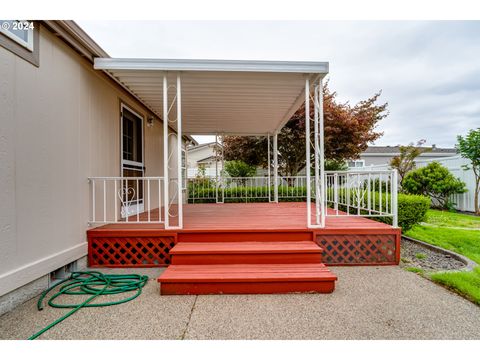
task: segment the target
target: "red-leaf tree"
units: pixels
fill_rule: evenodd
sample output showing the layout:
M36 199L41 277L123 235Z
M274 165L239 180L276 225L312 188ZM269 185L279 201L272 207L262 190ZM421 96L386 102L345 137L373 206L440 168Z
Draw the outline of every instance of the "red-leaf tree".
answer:
M383 133L375 131L377 123L388 115L387 103L376 104L381 92L375 94L369 98L360 102L353 106L348 103L339 103L336 99L337 93L329 91L327 82L324 86L324 116L325 156L328 164L339 163L345 160L358 158L361 152L367 148L368 144L378 139ZM291 118L278 135L279 169L281 174L289 176L295 175L305 167L305 109L304 104ZM253 137L225 136L223 140L225 160L242 160L248 164L256 166L267 167L268 162L267 155L267 141L265 137ZM313 120L314 112L313 105L310 105L310 116Z

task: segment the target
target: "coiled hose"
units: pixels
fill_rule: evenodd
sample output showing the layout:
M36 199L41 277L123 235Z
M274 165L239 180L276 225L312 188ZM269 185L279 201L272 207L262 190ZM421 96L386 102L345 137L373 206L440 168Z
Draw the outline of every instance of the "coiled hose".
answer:
M58 283L44 291L37 302L38 311L43 309L43 302L48 293L54 289L60 287L57 292L47 302L49 306L56 308L71 308L72 310L30 337L29 340L33 340L59 323L67 318L80 309L86 307L99 307L115 305L125 303L134 299L142 293L142 289L148 280L146 275L130 274L121 275L115 274L108 275L96 271L87 271L83 272L72 272L70 277ZM88 298L80 303L66 304L59 304L54 301L62 295L79 295L88 296ZM100 302L90 303L96 298L103 295L114 295L129 292L136 292L132 295L117 301Z

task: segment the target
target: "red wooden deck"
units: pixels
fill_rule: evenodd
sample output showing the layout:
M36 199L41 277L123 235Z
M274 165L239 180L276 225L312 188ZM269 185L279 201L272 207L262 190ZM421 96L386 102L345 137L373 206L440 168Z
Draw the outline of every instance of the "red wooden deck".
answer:
M159 279L162 294L254 293L295 292L299 291L318 292L333 292L336 278L323 263L330 265L398 265L400 253L400 230L383 223L360 217L345 216L327 217L325 229L308 229L306 223L306 203L237 203L233 204L188 204L184 206L184 228L180 230L165 230L163 224L141 224L131 223L109 224L88 231L89 253L89 265L95 267L143 267L170 266ZM158 209L150 214L151 218L158 216ZM141 214L139 219L146 219L147 214Z

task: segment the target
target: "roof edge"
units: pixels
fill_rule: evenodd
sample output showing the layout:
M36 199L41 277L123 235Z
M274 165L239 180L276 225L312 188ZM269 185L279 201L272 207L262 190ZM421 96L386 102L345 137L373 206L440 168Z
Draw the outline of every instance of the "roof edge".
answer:
M100 70L147 70L170 71L194 71L257 72L273 72L296 73L319 74L327 74L329 70L329 62L293 61L238 60L189 59L157 59L135 58L104 58L95 58L94 68Z

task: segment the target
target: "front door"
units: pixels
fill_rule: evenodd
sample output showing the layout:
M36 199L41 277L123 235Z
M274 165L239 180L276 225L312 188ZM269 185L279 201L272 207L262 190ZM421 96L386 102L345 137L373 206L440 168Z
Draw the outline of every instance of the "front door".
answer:
M144 164L143 143L144 139L143 128L143 118L128 107L122 104L121 109L121 129L122 139L121 144L122 146L121 151L122 155L121 164L122 177L127 178L122 181L121 189L118 195L120 199L122 206L121 212L122 218L144 212L143 179L145 169Z

